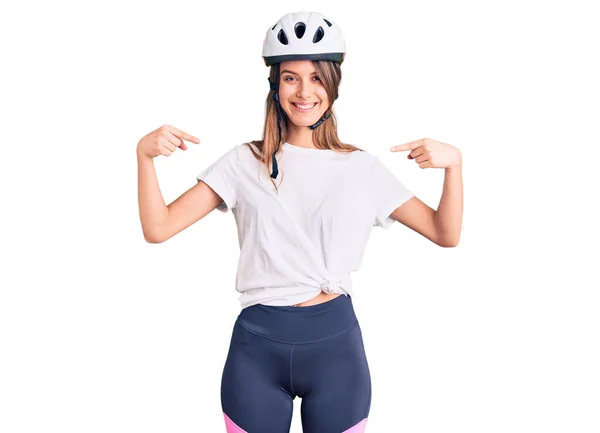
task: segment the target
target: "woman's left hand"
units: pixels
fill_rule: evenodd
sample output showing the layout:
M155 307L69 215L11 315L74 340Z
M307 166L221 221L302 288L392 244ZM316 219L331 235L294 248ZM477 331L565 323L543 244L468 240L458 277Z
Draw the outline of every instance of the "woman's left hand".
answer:
M448 168L461 166L462 162L462 155L459 149L449 144L436 141L432 139L425 138L393 147L390 150L394 152L411 150L408 156L407 154L408 159L414 159L420 168Z

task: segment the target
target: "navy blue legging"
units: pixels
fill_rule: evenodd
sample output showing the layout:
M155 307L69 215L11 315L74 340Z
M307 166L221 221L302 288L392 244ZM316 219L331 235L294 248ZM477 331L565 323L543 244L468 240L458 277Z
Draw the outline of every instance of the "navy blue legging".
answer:
M341 295L331 300L320 304L302 307L253 305L242 310L234 325L228 354L222 375L221 402L228 433L289 433L293 411L293 401L297 395L302 399L301 414L303 433L364 433L371 402L371 379L360 327L353 308L351 296Z

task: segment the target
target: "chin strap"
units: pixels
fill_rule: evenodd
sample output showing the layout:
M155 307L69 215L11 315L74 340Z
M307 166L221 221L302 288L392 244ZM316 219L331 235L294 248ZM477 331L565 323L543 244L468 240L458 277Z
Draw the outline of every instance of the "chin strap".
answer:
M331 112L327 112L329 113L324 114L320 120L314 124L308 127L312 130L313 130L323 123L326 120L331 116Z

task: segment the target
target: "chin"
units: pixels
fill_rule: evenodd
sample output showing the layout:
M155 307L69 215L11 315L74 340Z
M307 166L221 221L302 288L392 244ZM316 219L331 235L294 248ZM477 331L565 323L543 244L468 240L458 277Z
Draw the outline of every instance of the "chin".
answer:
M312 125L317 122L320 118L321 117L315 117L315 119L313 120L307 120L301 121L296 125L301 126L307 127Z
M307 116L303 117L302 115L298 116L298 115L291 116L287 112L288 118L294 125L299 126L307 127L312 125L319 121L326 112L321 112L323 113L316 114L312 116Z

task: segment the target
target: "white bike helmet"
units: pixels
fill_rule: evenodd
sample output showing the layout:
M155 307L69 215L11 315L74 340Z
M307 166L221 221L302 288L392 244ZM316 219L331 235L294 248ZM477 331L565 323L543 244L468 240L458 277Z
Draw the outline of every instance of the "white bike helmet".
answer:
M340 64L344 61L345 47L345 40L338 26L318 12L309 12L303 11L286 14L270 27L264 38L262 56L266 66L273 66L285 61L304 60L322 60L333 61ZM268 77L270 88L273 92L273 98L276 102L278 119L277 124L279 135L278 147L272 155L272 161L273 171L270 176L277 179L278 173L278 166L275 156L281 144L281 124L283 117L283 111L278 98L279 76L274 84ZM331 116L331 111L323 115L321 119L309 127L312 131L320 125Z
M264 39L262 56L267 67L284 61L299 60L328 60L342 63L345 51L345 40L338 26L318 12L308 12L289 13L278 20L267 32Z

